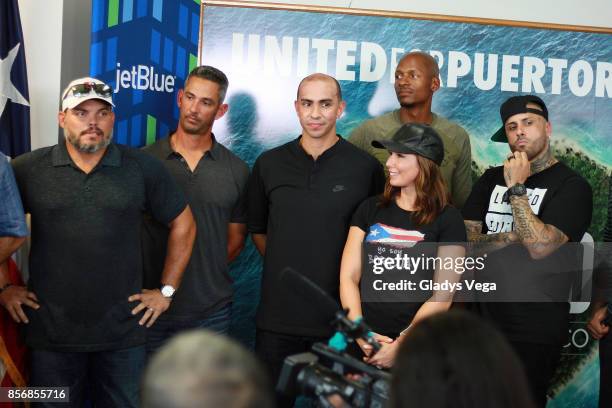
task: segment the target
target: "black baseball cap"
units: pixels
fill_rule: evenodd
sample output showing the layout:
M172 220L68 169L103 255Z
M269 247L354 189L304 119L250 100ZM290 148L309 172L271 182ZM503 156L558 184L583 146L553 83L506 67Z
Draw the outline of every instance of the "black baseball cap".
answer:
M371 145L376 148L386 149L392 152L410 154L416 154L430 159L440 166L444 158L444 147L443 142L439 134L430 125L409 123L401 126L389 140L375 140L371 142Z
M500 106L500 113L502 121L502 126L491 138L492 141L506 143L508 142L505 130L505 123L513 115L521 113L528 113L526 112L537 114L544 117L548 122L548 111L546 106L542 99L534 95L523 95L519 96L515 96L508 99ZM541 110L539 109L527 107L527 103L534 103L541 107Z

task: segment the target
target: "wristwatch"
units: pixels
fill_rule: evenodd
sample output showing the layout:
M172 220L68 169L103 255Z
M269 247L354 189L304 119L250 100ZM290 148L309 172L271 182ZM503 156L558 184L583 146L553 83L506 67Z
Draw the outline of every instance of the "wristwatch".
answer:
M507 193L508 199L512 196L522 196L526 194L527 190L524 184L518 183L512 186L513 187L508 188Z
M163 297L171 299L173 296L175 292L175 288L173 286L166 284L164 284L161 288L161 293Z

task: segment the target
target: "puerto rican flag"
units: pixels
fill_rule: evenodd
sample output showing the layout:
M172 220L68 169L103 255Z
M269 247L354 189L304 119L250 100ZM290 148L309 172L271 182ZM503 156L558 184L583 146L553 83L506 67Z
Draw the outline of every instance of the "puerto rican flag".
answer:
M413 230L408 230L390 226L380 223L378 223L371 226L368 234L366 238L366 242L373 243L383 243L401 247L409 248L413 246L417 243L424 240L425 235L423 233Z

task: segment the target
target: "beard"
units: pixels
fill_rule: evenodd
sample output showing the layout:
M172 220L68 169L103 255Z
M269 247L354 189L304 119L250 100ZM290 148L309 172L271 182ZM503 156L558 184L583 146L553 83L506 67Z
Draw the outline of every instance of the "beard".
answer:
M112 129L107 136L98 128L95 128L96 133L102 136L101 140L96 143L82 143L80 136L90 131L90 129L82 132L78 135L73 134L66 129L64 129L64 133L65 139L79 151L85 153L94 153L102 149L107 147L110 143L112 138Z

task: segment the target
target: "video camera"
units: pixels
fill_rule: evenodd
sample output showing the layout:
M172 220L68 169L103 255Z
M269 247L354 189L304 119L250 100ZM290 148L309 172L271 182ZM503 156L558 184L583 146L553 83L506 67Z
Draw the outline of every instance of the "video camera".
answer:
M301 395L316 398L319 407L334 407L329 397L336 396L342 398L344 406L380 408L387 406L391 375L387 372L369 365L346 353L348 344L361 339L371 345L374 353L380 350L380 344L375 340L369 327L360 319L353 321L348 319L346 310L341 310L338 303L306 277L287 267L283 272L288 287L299 288L299 292L317 300L316 304L321 305L329 315L334 316L331 322L337 333L326 343L314 343L311 352L292 355L286 358L277 385L277 392L290 396ZM352 374L351 378L347 378L347 374Z

